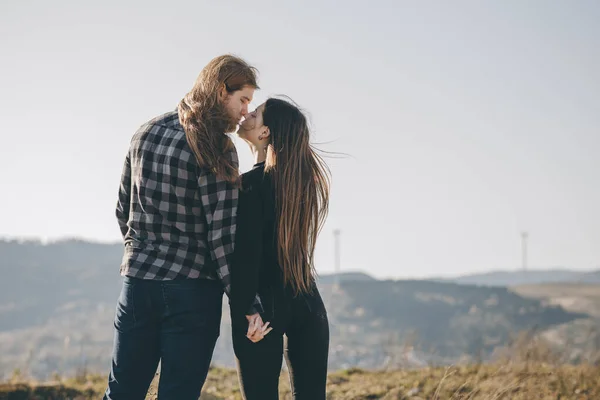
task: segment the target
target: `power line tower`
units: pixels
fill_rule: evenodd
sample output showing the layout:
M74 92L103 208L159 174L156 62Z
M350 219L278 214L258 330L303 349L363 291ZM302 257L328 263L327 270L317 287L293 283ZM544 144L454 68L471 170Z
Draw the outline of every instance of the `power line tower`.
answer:
M341 247L340 240L341 230L336 228L333 232L334 238L334 265L335 271L334 280L333 291L339 291L339 284L340 276L339 276L341 268Z
M528 265L528 251L527 253L528 238L529 234L525 231L524 231L522 232L521 233L521 239L522 261L522 267L523 271L527 271Z

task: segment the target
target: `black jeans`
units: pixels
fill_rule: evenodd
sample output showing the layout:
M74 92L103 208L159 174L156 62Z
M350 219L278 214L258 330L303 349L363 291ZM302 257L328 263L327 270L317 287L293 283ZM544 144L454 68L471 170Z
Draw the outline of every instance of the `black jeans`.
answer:
M248 323L233 327L233 344L235 352L242 395L245 400L267 400L278 399L278 386L284 353L288 367L293 398L297 400L325 400L329 341L329 327L326 311L322 300L316 288L314 294L295 297L290 296L283 302L278 301L274 306L273 330L261 342L253 343L246 336ZM288 340L284 342L284 333Z
M144 400L160 359L161 365L158 397L162 400L197 400L207 375L215 344L219 334L222 305L222 286L220 282L201 279L162 281L143 280L125 277L116 310L114 347L108 387L104 396L104 400Z

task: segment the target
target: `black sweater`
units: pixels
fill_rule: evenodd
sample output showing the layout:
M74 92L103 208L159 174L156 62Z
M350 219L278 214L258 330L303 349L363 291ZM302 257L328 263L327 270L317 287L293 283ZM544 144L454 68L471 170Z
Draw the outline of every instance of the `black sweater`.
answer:
M275 195L270 175L264 173L264 163L255 164L253 169L242 175L242 187L239 197L235 243L235 248L231 268L231 288L230 303L232 323L245 321L245 316L253 304L256 293L260 295L264 312L262 316L264 320L272 320L276 301L284 295L284 289L282 273L277 260Z

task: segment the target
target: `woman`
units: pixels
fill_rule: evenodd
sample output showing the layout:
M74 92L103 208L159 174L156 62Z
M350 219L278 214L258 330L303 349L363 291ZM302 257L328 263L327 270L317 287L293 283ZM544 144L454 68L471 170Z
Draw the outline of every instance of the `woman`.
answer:
M246 400L261 400L278 399L278 384L284 352L290 375L290 380L294 399L325 400L329 338L329 330L326 310L315 283L314 250L317 237L327 215L329 196L329 172L326 165L309 143L309 131L306 118L297 107L284 100L271 98L248 115L238 130L238 135L249 144L254 154L256 163L253 169L243 175L239 202L235 250L231 274L231 308L233 341L242 393ZM247 323L253 318L247 315L258 292L263 311L256 325Z

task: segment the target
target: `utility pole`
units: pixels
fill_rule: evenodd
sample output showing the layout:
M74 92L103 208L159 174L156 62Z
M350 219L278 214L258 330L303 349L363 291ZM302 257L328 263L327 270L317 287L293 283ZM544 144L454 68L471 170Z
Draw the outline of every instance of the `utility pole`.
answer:
M334 291L337 291L339 288L339 281L340 277L339 276L341 268L341 257L340 240L341 230L336 228L333 232L334 236L334 264L335 268L334 283Z
M528 265L528 261L527 259L528 255L527 250L528 232L524 231L522 232L521 233L522 253L522 267L523 271L527 271Z

